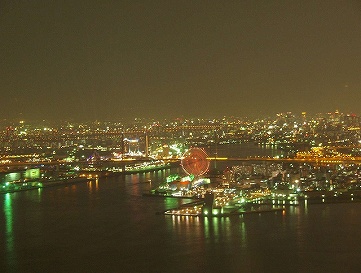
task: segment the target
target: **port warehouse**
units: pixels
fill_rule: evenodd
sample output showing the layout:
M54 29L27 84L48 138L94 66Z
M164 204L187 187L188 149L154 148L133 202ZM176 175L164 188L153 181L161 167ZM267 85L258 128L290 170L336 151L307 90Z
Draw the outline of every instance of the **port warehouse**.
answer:
M39 186L39 181L41 177L39 168L33 168L31 169L21 170L9 172L0 172L0 185L2 190L17 189L19 188Z

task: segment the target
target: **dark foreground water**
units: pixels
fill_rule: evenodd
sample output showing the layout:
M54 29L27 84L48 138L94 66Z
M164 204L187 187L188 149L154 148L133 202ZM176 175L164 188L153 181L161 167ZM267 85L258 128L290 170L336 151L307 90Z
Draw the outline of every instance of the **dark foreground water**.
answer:
M361 272L361 203L321 204L303 204L297 207L288 207L285 213L276 213L250 214L225 218L198 218L155 215L160 211L178 206L183 201L179 199L147 197L140 196L143 192L149 190L152 185L145 181L151 179L153 186L164 179L166 175L177 170L170 170L147 174L106 178L95 181L31 191L5 194L0 195L0 272Z

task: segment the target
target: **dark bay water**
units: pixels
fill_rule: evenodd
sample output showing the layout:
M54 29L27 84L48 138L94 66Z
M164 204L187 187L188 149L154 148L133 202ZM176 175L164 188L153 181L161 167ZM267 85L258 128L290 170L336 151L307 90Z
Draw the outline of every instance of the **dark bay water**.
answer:
M317 205L303 204L297 207L287 207L285 213L267 213L221 218L199 218L156 215L156 212L175 207L186 201L169 198L141 197L142 193L161 181L170 173L180 171L175 169L139 175L112 177L71 185L0 195L0 272L360 272L361 264L361 203L321 204ZM152 184L146 183L151 178Z
M247 142L240 144L234 144L214 145L205 147L205 150L209 156L215 156L216 153L220 157L239 157L243 158L255 156L278 156L287 154L284 150L279 149L275 146L267 145L258 145L251 142Z

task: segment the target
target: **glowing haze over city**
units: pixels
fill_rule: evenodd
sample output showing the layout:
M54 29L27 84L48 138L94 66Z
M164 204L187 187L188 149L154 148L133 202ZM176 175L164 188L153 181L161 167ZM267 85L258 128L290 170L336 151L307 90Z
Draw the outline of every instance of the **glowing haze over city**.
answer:
M0 272L329 272L359 272L361 257L361 109L361 4L357 1L212 1L161 0L147 1L34 1L0 1Z
M117 120L121 118L149 117L159 119L165 117L190 117L213 118L228 116L236 116L258 118L281 112L308 113L329 112L338 109L343 112L360 114L361 85L360 78L361 61L359 47L361 40L360 2L354 1L231 1L227 3L220 1L104 1L53 1L45 5L42 1L20 2L2 1L0 15L0 52L1 64L0 93L3 98L0 103L0 113L3 118L42 119L72 119L80 121L103 120Z

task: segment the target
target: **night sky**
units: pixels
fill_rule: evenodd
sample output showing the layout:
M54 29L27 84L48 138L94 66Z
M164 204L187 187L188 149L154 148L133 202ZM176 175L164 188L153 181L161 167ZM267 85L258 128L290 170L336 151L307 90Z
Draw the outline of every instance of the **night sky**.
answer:
M270 1L197 1L193 0L113 1L46 1L25 1L0 0L0 112L2 119L20 118L27 120L33 119L115 120L123 118L148 117L156 119L178 117L200 117L245 116L254 118L289 111L299 114L303 111L313 114L320 112L329 112L338 109L342 112L361 114L361 1Z

